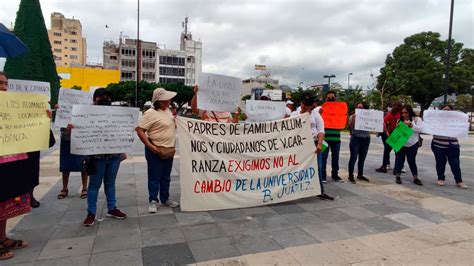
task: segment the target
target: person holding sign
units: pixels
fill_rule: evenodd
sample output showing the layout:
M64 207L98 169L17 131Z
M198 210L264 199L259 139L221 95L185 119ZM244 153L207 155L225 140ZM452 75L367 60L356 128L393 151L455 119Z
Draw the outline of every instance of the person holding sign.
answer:
M393 102L392 109L384 116L384 131L381 136L384 147L383 157L383 161L382 166L376 169L377 172L386 173L390 168L390 152L392 151L392 147L385 142L389 136L395 129L397 125L397 122L400 118L400 113L402 105L399 101Z
M98 195L102 182L104 183L104 189L106 197L108 211L106 216L118 219L124 219L128 216L119 210L116 206L115 183L117 174L122 160L126 158L126 154L102 154L100 155L92 155L89 159L88 171L90 175L87 196L87 200L88 206L86 219L82 222L86 226L91 226L94 224L96 215ZM112 102L112 93L104 88L97 88L93 95L93 101L94 105L110 106Z
M325 120L325 133L324 140L328 143L329 147L322 154L322 166L323 182L327 182L326 179L327 173L326 171L327 161L329 154L329 149L331 152L331 176L334 181L339 182L345 182L338 174L339 168L339 157L341 142L341 134L340 136L341 129L343 129L347 120L347 115L343 118L345 119L344 126L341 128L334 128L330 126L329 127ZM336 101L336 93L333 91L328 91L326 94L326 102L331 103ZM324 105L323 107L323 116L329 112L324 111Z
M419 134L422 130L422 122L421 118L417 117L410 105L405 105L401 111L401 115L400 119L398 123L403 123L410 128L413 129L413 133L408 140L404 145L396 154L395 172L397 184L402 184L402 181L400 177L402 172L402 169L406 159L408 163L411 172L413 176L413 182L417 185L421 186L423 185L418 176L416 161L416 157L419 146Z
M463 182L461 174L460 163L460 146L457 138L435 135L433 137L431 144L431 148L435 157L438 180L437 184L440 186L445 186L445 172L446 164L448 161L450 166L456 183L459 188L469 188ZM446 105L441 108L441 110L446 111L452 111L455 109L450 105Z
M197 93L199 89L197 85L195 85L194 88L194 95L191 102L191 105L193 113L198 115L202 120L206 121L215 122L230 123L232 122L237 123L239 118L238 119L239 112L235 112L235 117L232 117L231 113L229 112L210 111L206 110L202 110L198 109L197 104Z
M176 136L176 127L174 118L169 108L171 100L178 93L164 90L163 88L158 88L153 91L152 102L153 108L146 111L136 130L138 136L145 146L145 156L147 161L148 175L149 209L149 213L157 213L157 205L160 201L164 205L174 208L179 206L179 203L169 199L170 195L169 191L171 178L170 177L175 152Z
M356 182L354 178L354 166L357 159L358 159L358 172L357 179L364 181L369 182L369 179L363 175L364 165L366 157L367 156L370 143L370 132L366 131L358 130L354 129L355 125L356 113L350 117L349 128L351 133L350 144L349 143L350 151L350 157L348 165L349 178L348 179L351 183L355 184ZM363 103L358 103L356 106L357 109L366 109Z

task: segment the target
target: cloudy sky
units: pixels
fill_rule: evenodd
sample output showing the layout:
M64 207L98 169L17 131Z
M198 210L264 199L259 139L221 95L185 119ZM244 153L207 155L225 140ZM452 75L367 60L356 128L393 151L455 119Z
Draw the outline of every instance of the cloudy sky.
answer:
M280 79L280 83L296 86L303 81L305 85L322 83L324 74L336 74L335 81L347 87L347 73L352 72L351 85L372 86L371 73L377 75L387 55L409 35L423 31L435 31L441 33L442 38L447 38L450 0L258 0L141 0L141 36L143 40L153 41L172 49L179 49L179 37L182 30L181 23L187 14L190 21L189 26L194 38L203 41L203 71L248 78L260 74L254 70L254 64L266 64L274 76ZM88 43L88 63L102 62L102 44L104 40L118 40L119 34L136 38L137 0L41 0L46 27L50 27L50 14L55 11L80 20ZM474 5L472 0L455 0L453 38L470 48L474 48ZM14 21L20 0L0 0L0 22L10 26Z

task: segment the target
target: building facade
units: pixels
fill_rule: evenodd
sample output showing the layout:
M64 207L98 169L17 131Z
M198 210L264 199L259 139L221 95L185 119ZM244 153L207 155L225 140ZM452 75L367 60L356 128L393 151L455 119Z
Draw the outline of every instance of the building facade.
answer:
M62 88L71 88L74 86L79 86L84 91L90 91L96 89L100 87L105 87L111 83L116 83L120 81L120 71L117 69L104 69L101 67L92 67L57 67L57 73L61 78L60 82Z
M73 18L71 19L65 18L63 14L57 12L51 13L51 28L48 32L48 36L51 44L53 55L55 60L56 66L79 67L85 66L87 61L87 47L86 38L83 37L82 32L82 26L79 20Z
M274 89L279 87L279 80L271 78L271 77L266 75L262 75L255 78L252 77L248 79L244 79L242 82L241 96L250 95L253 93L262 91L267 88L266 87L267 84L271 85ZM257 96L259 95L254 95Z

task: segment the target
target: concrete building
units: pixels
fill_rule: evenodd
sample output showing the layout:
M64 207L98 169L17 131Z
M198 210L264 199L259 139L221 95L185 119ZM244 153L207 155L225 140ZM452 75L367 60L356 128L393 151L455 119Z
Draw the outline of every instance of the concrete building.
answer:
M56 66L73 66L77 67L86 65L87 59L87 47L86 40L82 34L82 26L79 20L73 18L69 19L65 18L63 14L55 12L51 14L51 28L48 32L48 35L52 48L53 55L55 59Z
M252 77L248 79L244 79L242 82L241 96L250 95L256 92L261 94L266 87L267 84L271 85L274 89L279 87L279 80L271 78L269 75L261 75L254 78Z
M180 50L167 49L163 49L153 42L140 41L141 45L141 80L163 83L180 83L188 85L194 85L202 68L202 42L193 40L191 34L187 29L188 18L183 23L184 30L181 35ZM136 64L137 58L137 47L135 39L121 39L118 44L111 41L103 43L103 61L105 69L119 69L121 74L121 80L136 80L136 74L137 68Z

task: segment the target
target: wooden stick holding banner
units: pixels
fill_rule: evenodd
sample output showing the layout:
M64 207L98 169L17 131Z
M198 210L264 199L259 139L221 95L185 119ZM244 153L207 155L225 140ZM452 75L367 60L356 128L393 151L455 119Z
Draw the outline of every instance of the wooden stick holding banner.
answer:
M414 132L413 129L409 128L405 123L400 122L395 129L386 140L386 143L393 148L395 152L397 152L406 144L408 140Z
M181 117L177 118L178 137L180 141L179 152L181 159L180 167L181 185L181 210L186 211L198 211L250 207L288 201L322 194L319 182L314 141L311 132L309 114L305 114L297 117L260 123L242 123L238 124L209 122Z
M346 127L347 119L347 110L348 110L346 102L327 102L322 105L323 112L322 115L324 122L324 127L331 129L343 129Z
M197 93L197 105L199 109L210 111L231 112L235 111L241 100L240 96L242 80L241 79L233 77L215 74L205 73L200 73L198 81L199 90Z
M48 149L50 134L50 120L47 115L46 111L49 107L47 96L39 94L12 92L0 92L0 156Z

